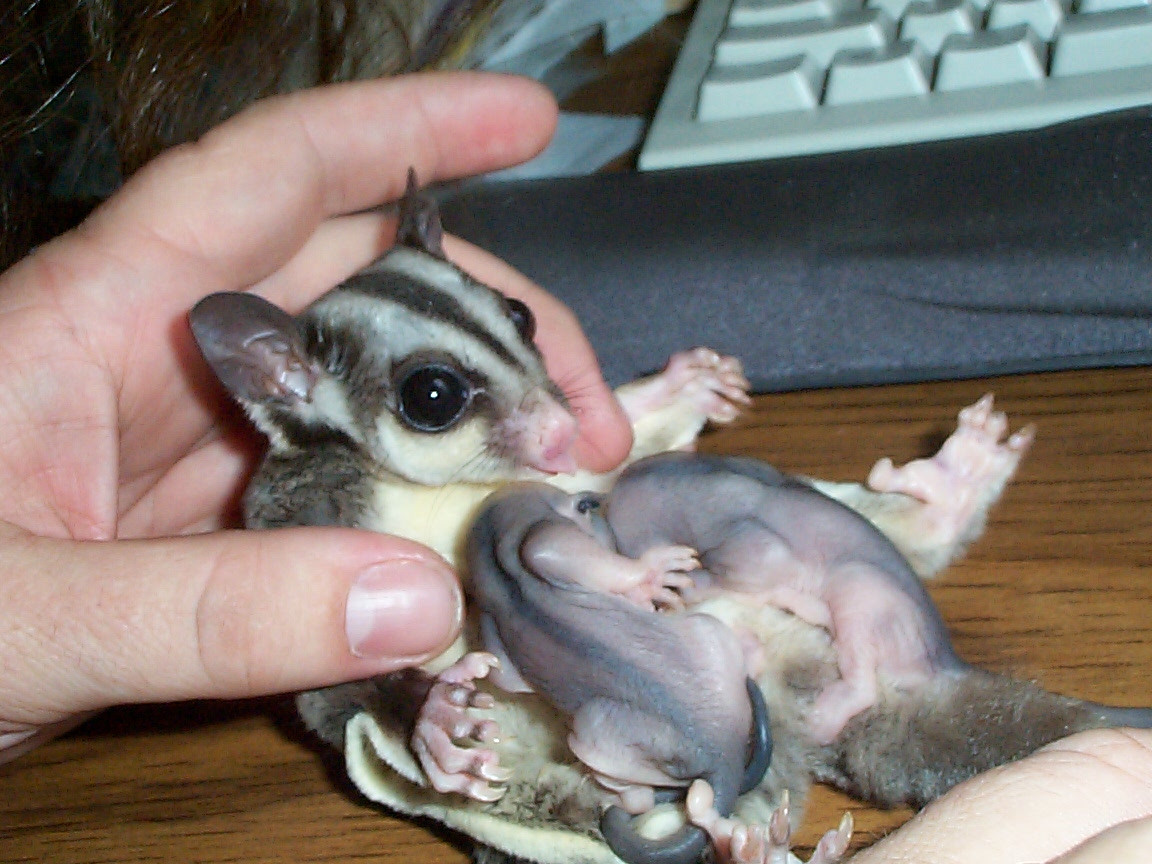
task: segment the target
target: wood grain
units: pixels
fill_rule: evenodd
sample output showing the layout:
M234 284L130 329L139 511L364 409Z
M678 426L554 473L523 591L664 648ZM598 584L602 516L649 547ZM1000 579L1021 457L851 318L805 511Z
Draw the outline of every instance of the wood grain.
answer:
M1152 704L1152 372L1144 368L1022 376L990 380L793 393L757 397L752 411L734 426L708 436L706 450L757 455L789 470L842 480L861 479L878 456L889 455L900 462L929 453L952 428L957 410L992 390L1016 426L1034 422L1040 429L1036 444L991 520L987 534L964 561L945 573L932 588L963 656L979 665L1039 680L1051 690L1117 704ZM360 860L457 864L467 859L462 846L436 828L393 819L356 796L331 757L315 748L299 730L284 699L238 704L190 704L115 709L0 771L0 862L343 862ZM908 818L907 812L878 812L820 788L810 802L800 844L809 844L849 806L857 816L857 843L869 842Z

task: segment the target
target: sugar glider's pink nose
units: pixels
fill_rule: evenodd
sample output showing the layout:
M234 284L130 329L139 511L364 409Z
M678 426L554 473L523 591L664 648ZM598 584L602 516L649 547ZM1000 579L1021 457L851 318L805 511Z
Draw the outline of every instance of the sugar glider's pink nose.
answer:
M577 467L573 451L578 431L577 421L570 412L548 393L541 393L531 400L510 422L512 435L516 442L516 448L521 459L525 465L548 474L573 473Z

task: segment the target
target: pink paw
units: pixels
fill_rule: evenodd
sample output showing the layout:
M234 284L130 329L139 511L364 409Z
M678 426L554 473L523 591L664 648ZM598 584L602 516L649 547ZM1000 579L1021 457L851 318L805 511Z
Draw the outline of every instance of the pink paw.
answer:
M727 423L735 419L742 408L751 402L748 392L750 385L743 373L741 362L733 357L723 356L710 349L701 347L673 355L662 374L676 398L690 403L713 423Z
M940 543L961 542L981 530L987 511L998 498L1034 439L1035 429L1029 426L1007 437L1008 421L1005 413L993 411L993 396L989 394L960 412L958 426L936 455L928 459L915 460L898 469L887 457L878 461L869 475L868 486L878 492L903 493L928 505L922 515Z
M700 568L697 551L689 547L679 546L660 546L648 550L639 557L639 565L645 571L641 582L625 592L625 597L639 605L670 609L681 609L685 606L680 592L692 586L693 580L688 574Z
M494 655L473 651L439 674L420 711L411 742L411 746L432 786L439 792L456 792L479 801L490 802L498 800L505 791L494 784L506 783L511 773L500 767L497 752L479 745L499 741L499 728L494 721L476 717L470 709L490 709L495 703L492 696L477 691L474 682L485 677L499 663Z
M731 422L750 401L748 390L750 385L744 375L739 361L706 348L697 348L673 355L662 372L620 390L619 395L626 412L634 424L670 408L680 408L690 415L717 423Z
M790 860L790 823L787 803L774 812L768 825L737 826L733 832L730 845L730 859L733 864L787 864ZM845 812L837 829L829 830L822 836L806 864L835 864L843 860L853 833L854 823L851 813Z
M720 817L714 808L712 790L706 783L697 780L690 789L687 801L688 815L691 822L709 833L715 846L717 860L729 864L788 864L791 838L790 800L786 789L780 805L775 811L767 824L747 824L735 819ZM851 814L846 812L837 829L826 832L821 838L807 864L836 864L841 861L848 848L854 825Z

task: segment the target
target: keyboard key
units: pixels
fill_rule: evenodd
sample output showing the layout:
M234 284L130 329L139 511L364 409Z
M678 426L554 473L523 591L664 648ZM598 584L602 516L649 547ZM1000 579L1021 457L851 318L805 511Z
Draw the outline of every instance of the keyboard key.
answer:
M1076 6L1076 12L1080 14L1088 14L1134 7L1149 6L1152 0L1079 0Z
M1022 25L999 31L984 31L973 34L951 36L944 42L939 58L934 88L938 91L953 91L1029 81L1041 82L1044 78L1047 60L1047 45L1026 25Z
M1051 73L1053 77L1066 76L1149 65L1152 60L1152 7L1145 6L1081 16L1068 20L1062 28L1054 48Z
M828 4L857 0L697 0L695 16L638 160L641 170L862 149L1027 130L1112 112L1152 106L1152 0L876 0L863 0L864 6L837 13ZM947 33L935 58L928 48L942 37L937 34L908 39L922 19L963 8L975 23L973 33ZM806 20L732 26L755 9L758 14L812 15ZM798 57L810 49L814 67L803 67ZM909 19L898 43L895 20ZM820 67L824 69L822 102L811 105L821 94Z
M859 11L862 7L862 0L737 0L732 7L727 21L730 25L736 27L766 25L813 19L828 19L848 12Z
M934 55L938 53L945 39L955 33L972 33L978 29L978 13L963 0L916 0L909 4L899 28L900 39L918 41L925 50Z
M826 106L926 95L930 89L932 59L916 42L900 41L885 49L875 50L850 49L837 53L829 70L824 99Z
M898 20L903 17L906 9L913 0L869 0L865 5L869 8L877 8L884 12L894 20Z
M1064 18L1064 8L1059 0L994 0L988 10L987 29L991 30L1008 28L1022 23L1029 25L1043 40L1051 40Z
M703 122L722 120L816 108L819 103L825 71L807 56L796 56L785 60L731 67L713 66L702 83L696 118Z
M895 23L889 16L876 8L840 16L829 21L818 20L752 27L728 28L717 42L714 58L717 64L726 65L763 62L782 59L800 54L807 54L819 64L826 67L836 52L846 48L880 48L891 42L895 34Z

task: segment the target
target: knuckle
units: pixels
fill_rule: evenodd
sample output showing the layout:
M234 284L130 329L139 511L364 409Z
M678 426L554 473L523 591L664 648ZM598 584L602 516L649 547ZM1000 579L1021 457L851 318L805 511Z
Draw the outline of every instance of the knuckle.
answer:
M270 583L262 553L263 543L240 550L228 547L217 556L197 605L195 626L197 654L203 673L215 691L233 695L255 694L266 691L271 683L281 676L288 646L280 628L273 626L276 616L276 592Z

